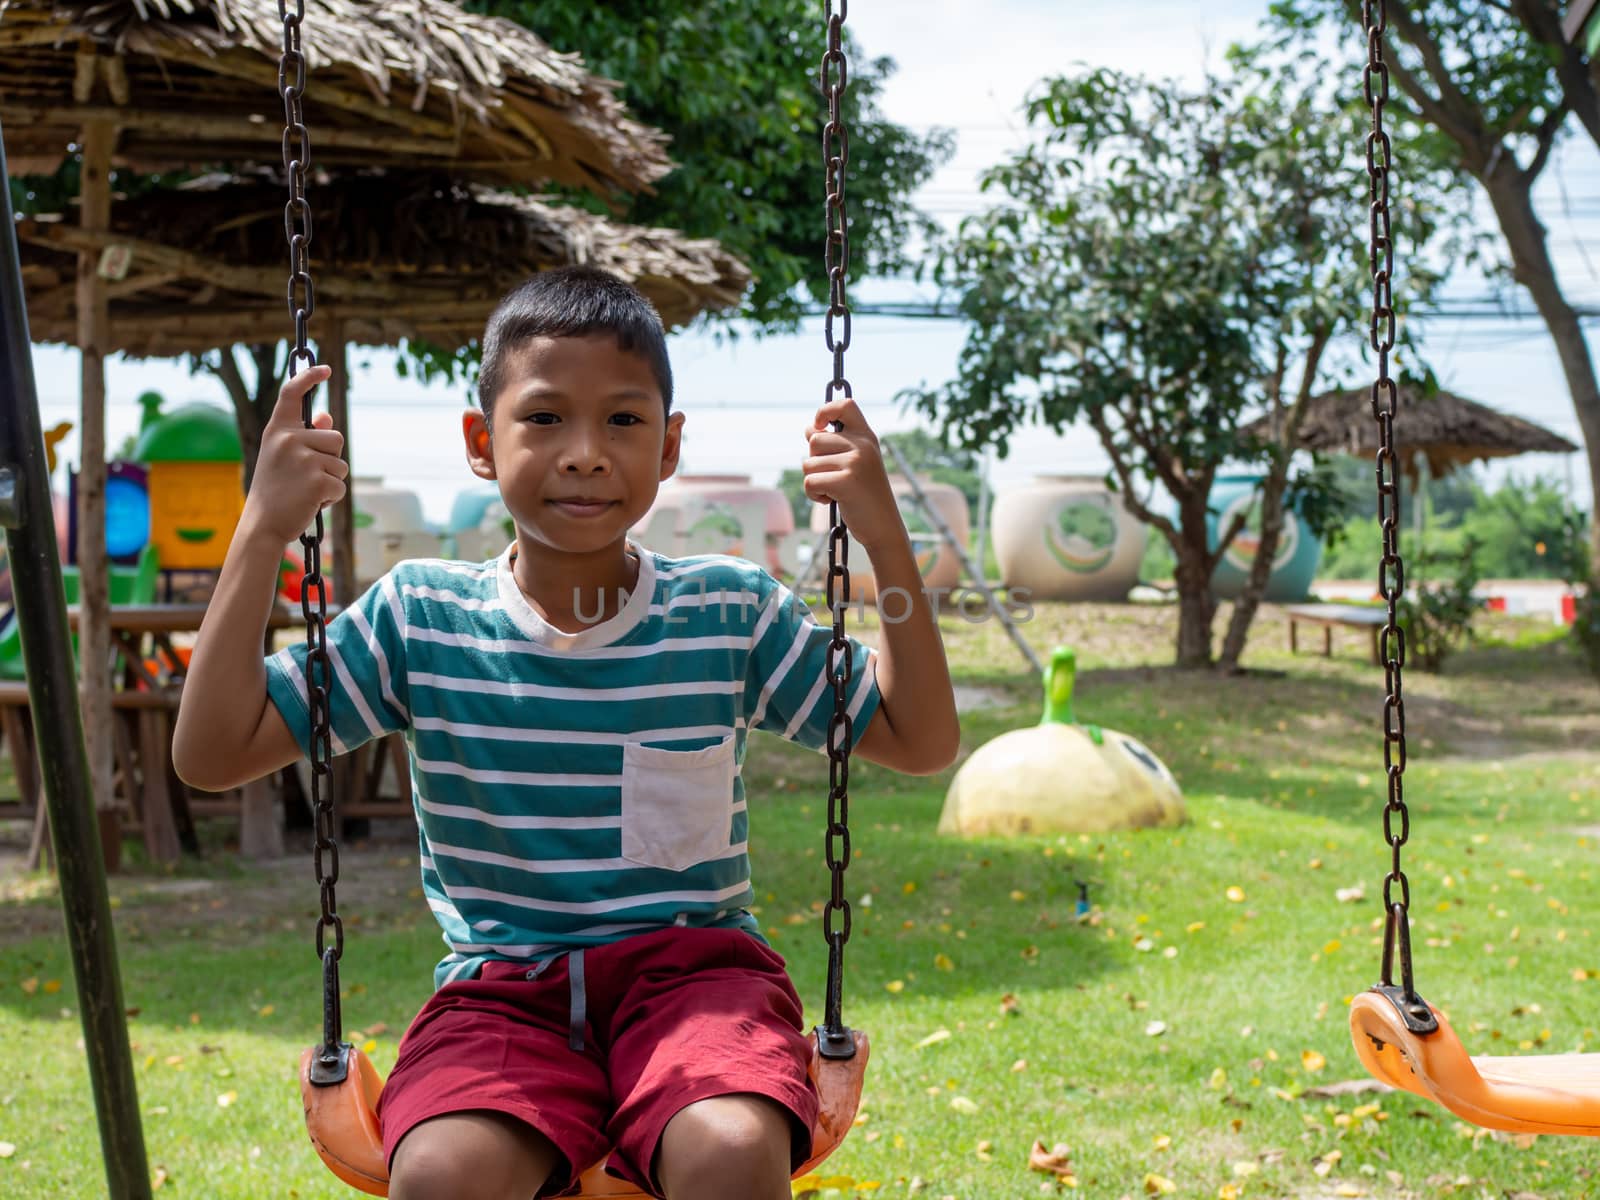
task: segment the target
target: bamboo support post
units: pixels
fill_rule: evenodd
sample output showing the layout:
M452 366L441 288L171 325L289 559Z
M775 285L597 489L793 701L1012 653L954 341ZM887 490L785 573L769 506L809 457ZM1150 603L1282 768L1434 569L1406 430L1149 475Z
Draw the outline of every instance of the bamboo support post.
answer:
M39 747L38 765L56 857L61 896L109 1197L113 1200L150 1200L152 1189L144 1144L108 895L89 776L82 720L76 700L59 553L51 520L47 465L39 414L8 186L0 192L0 525L4 525L32 713ZM6 181L3 141L0 137L0 182Z
M78 254L76 290L77 340L81 356L80 464L77 503L77 543L82 613L79 632L81 697L95 807L101 814L101 829L107 868L114 869L119 857L120 843L114 806L109 607L109 572L105 538L106 449L105 444L105 358L109 337L108 305L104 282L98 274L98 256L86 250ZM97 232L109 229L111 197L109 174L117 128L107 121L93 121L83 127L80 187L80 223L85 230Z

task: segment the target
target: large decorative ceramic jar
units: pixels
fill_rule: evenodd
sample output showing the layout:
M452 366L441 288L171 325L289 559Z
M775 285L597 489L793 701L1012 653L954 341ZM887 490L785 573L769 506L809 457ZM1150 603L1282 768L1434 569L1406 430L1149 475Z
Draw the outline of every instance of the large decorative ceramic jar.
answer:
M1136 583L1147 540L1147 528L1131 514L1098 475L1040 475L1029 485L998 493L991 514L991 534L1001 577L1009 589L1027 589L1029 599L1080 601L1123 601Z
M443 548L443 539L427 525L418 496L409 490L384 486L381 476L357 476L352 478L350 492L354 508L354 541L355 571L358 587L364 588L405 559L439 556Z
M889 477L901 517L912 539L913 549L925 589L954 590L961 582L962 570L960 559L916 501L911 482L902 475L892 473ZM964 548L970 537L970 519L967 498L959 488L918 474L917 482L931 505ZM869 559L865 551L851 536L848 553L852 603L858 598L867 603L876 603L877 595ZM821 534L829 528L829 505L820 503L812 507L810 526L814 533ZM826 572L823 566L811 574L820 587L825 578Z
M779 545L795 528L794 516L786 495L777 488L753 484L748 474L690 474L674 476L663 483L653 506L633 532L649 548L668 555L719 553L749 558L776 572L779 568Z
M1241 593L1255 559L1260 533L1260 487L1263 477L1258 474L1217 475L1210 494L1207 523L1209 544L1214 548L1221 534L1241 511L1248 513L1246 523L1227 549L1212 575L1213 593L1224 599L1235 599ZM1322 545L1303 517L1291 509L1287 510L1272 568L1263 598L1270 602L1295 602L1307 597L1321 561Z

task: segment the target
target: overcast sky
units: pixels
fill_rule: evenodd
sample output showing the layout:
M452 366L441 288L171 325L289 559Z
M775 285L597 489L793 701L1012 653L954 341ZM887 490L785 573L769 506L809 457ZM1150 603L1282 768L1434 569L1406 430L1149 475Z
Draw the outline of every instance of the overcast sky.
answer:
M958 153L918 197L926 208L950 222L977 206L976 176L1022 142L1019 105L1034 81L1083 63L1192 80L1217 67L1229 42L1248 37L1267 11L1267 0L1124 0L1115 4L1022 0L855 0L848 20L866 53L891 55L901 66L883 98L888 116L911 127L948 126L958 133ZM745 471L764 483L800 461L802 433L832 371L817 322L797 336L726 343L702 334L675 335L671 344L678 391L687 418L684 469L695 472ZM354 352L351 437L357 472L416 489L431 520L444 520L455 492L475 485L458 450L461 389L425 388L394 375L393 356L380 350ZM1434 320L1426 331L1428 353L1446 386L1579 439L1575 417L1549 340L1539 323ZM951 376L963 333L959 323L864 317L856 320L847 373L880 433L917 424L891 402L895 392L909 385L939 382ZM1600 262L1600 155L1574 140L1556 159L1541 193L1557 259L1574 297L1600 298L1600 277L1583 248L1587 238ZM174 402L196 399L227 403L219 385L207 377L191 377L181 361L114 361L109 368L108 437L113 448L138 426L137 394L153 386ZM1040 472L1103 471L1105 462L1092 435L1074 431L1061 438L1036 429L1021 438L993 474L1000 488ZM34 362L46 427L78 416L78 355L58 347L37 347ZM1588 480L1580 461L1533 455L1513 469L1571 481L1585 504ZM854 295L887 295L895 286L863 282ZM63 458L76 461L76 435L63 444Z

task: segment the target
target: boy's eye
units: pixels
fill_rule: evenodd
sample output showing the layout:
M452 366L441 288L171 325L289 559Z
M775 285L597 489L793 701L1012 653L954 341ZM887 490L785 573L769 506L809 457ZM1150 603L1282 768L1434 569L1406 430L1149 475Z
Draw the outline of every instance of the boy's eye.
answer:
M643 423L641 418L637 415L632 413L623 412L612 414L610 419L614 423L630 426Z
M559 422L559 418L556 413L545 411L539 411L529 414L525 419L529 422L540 425L552 425Z

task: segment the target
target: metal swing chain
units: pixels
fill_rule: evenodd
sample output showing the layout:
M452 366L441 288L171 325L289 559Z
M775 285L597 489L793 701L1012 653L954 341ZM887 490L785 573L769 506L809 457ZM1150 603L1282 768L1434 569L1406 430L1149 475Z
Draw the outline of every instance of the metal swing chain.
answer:
M1392 294L1394 250L1390 208L1391 141L1384 127L1384 110L1389 98L1389 71L1384 58L1384 38L1387 28L1386 0L1363 0L1362 15L1369 50L1364 75L1364 98L1371 111L1371 129L1366 138L1366 158L1369 186L1369 246L1373 295L1368 339L1377 361L1377 375L1371 390L1371 407L1380 432L1376 464L1378 511L1382 540L1378 583L1387 611L1380 644L1385 673L1385 698L1382 714L1387 797L1383 815L1384 837L1391 850L1391 867L1382 887L1386 919L1381 984L1409 1023L1420 1032L1434 1023L1431 1012L1415 991L1409 937L1410 884L1402 868L1402 849L1409 837L1410 821L1403 790L1406 750L1403 674L1406 638L1398 617L1398 605L1405 592L1404 564L1399 549L1399 488L1393 424L1398 407L1398 388L1390 373L1390 356L1395 346L1397 323ZM1396 951L1400 958L1401 983L1396 987L1394 972Z
M828 729L829 784L825 858L831 875L831 892L822 918L829 954L824 1024L818 1031L819 1053L828 1058L849 1058L855 1054L854 1038L842 1021L843 953L851 932L851 910L843 884L851 855L848 821L848 786L852 720L847 710L848 686L853 676L853 650L845 635L845 612L849 599L848 532L836 501L831 501L826 600L833 622L827 662L835 702ZM844 372L845 354L851 340L851 314L845 293L849 251L845 189L848 158L848 131L841 106L848 79L848 63L842 44L849 0L840 0L837 13L832 0L825 0L827 47L821 63L820 83L828 105L828 119L823 130L826 235L824 260L829 284L829 300L824 329L825 343L833 358L833 376L825 387L824 402L854 395ZM836 337L835 319L842 321Z
M344 1074L338 1045L341 1031L338 966L345 942L335 894L339 871L338 846L334 838L334 815L331 788L331 722L328 699L331 670L326 650L326 589L320 561L324 527L320 508L314 518L314 533L301 535L305 563L300 600L307 631L306 679L310 734L311 799L315 823L314 866L320 893L320 913L316 929L316 948L323 965L324 999L324 1030L314 1075L331 1072L334 1079ZM305 13L305 0L278 0L284 38L277 82L286 117L281 151L290 194L283 213L290 265L286 297L295 332L287 366L288 377L315 365L315 357L307 344L307 327L316 302L309 264L309 245L312 239L312 214L306 198L306 176L310 158L309 133L302 117L307 65L301 47L301 26ZM302 418L307 428L313 425L313 400L309 391L303 401Z

